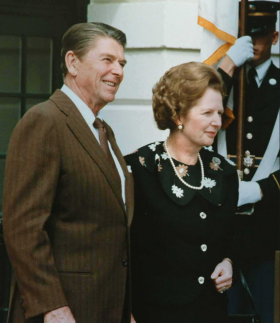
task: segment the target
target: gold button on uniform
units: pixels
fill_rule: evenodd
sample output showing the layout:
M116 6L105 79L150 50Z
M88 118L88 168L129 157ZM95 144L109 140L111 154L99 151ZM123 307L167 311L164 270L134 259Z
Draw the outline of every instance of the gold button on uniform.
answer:
M253 117L251 116L250 115L247 119L248 122L252 122L253 121Z
M249 11L254 12L256 10L256 6L251 4L249 6Z
M253 137L254 136L250 133L249 133L246 135L247 139L252 139Z

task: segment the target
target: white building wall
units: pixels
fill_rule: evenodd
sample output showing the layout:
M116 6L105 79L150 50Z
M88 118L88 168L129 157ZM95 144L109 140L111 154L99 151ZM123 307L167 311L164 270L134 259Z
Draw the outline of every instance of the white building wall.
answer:
M198 0L164 1L147 1L143 0L125 1L93 1L88 8L88 21L104 22L124 31L127 37L127 44L125 55L128 62L125 68L125 76L116 97L115 101L107 105L103 111L104 118L113 128L119 145L124 155L148 143L158 140L164 140L168 135L168 131L162 131L158 130L153 118L152 107L152 88L162 75L171 67L189 61L199 61L199 53L201 33L201 28L196 24Z
M153 119L152 108L152 88L162 75L171 67L188 61L200 61L200 53L202 29L197 23L198 0L163 0L159 1L151 0L91 0L88 9L88 21L103 22L118 28L125 32L127 37L126 58L128 62L125 68L125 76L116 97L115 101L107 105L103 110L104 118L113 128L119 145L124 155L148 143L158 140L164 140L168 135L168 131L159 131ZM273 47L273 60L279 67L279 45Z

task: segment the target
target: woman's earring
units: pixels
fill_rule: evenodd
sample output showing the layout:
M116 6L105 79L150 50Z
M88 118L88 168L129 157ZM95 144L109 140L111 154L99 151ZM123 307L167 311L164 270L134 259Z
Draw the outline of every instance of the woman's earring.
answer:
M183 127L184 127L183 124L180 123L178 126L178 130L181 131L182 131Z

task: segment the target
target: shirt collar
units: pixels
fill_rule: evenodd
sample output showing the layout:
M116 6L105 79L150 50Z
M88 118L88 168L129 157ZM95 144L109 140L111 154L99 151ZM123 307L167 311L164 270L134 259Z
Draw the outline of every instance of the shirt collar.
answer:
M94 122L96 118L92 111L90 109L80 97L75 93L66 85L64 84L61 89L61 91L65 93L72 101L76 106L80 112L87 123L88 123L91 127ZM102 115L99 111L98 118L99 118L102 120L103 120Z
M205 147L199 152L203 161L205 177L204 178L204 187L200 190L191 189L182 183L177 177L166 152L163 146L163 142L157 142L139 148L134 154L137 156L137 164L140 163L148 171L153 173L156 172L160 183L167 196L175 203L182 206L188 204L196 194L200 195L211 203L211 204L218 205L222 204L225 198L227 189L226 176L233 173L236 173L236 167L228 160L214 152L212 147ZM199 160L195 165L186 165L174 159L173 160L174 164L179 172L178 168L184 169L186 175L183 179L191 185L196 186L200 185L201 172L201 168ZM127 156L126 160L128 164L133 166L133 162L128 160L132 157ZM133 156L131 160L135 160Z
M260 65L256 67L256 71L258 75L259 80L262 81L265 76L271 64L272 60L271 58L267 60L267 61Z
M257 71L258 80L261 82L264 78L271 64L272 60L270 57L268 60L256 67L255 66L256 73ZM247 64L246 68L247 72L252 68L251 66Z

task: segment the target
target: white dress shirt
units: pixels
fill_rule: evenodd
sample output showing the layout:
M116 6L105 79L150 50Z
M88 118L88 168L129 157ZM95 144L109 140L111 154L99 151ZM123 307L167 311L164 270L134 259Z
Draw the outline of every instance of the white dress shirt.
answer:
M262 82L265 77L268 70L271 64L272 60L270 57L269 59L260 65L256 67L255 68L257 74L255 75L255 79L258 86L259 87L261 86ZM247 76L248 78L248 73L251 68L252 68L251 66L247 64L246 67Z
M64 84L61 89L61 91L67 95L75 105L83 117L99 144L100 144L98 131L93 125L94 122L96 117L95 116L88 106L68 87ZM119 162L112 149L110 142L108 140L108 145L113 158L120 176L121 180L122 191L122 195L124 203L125 203L125 179L124 174ZM98 119L99 117L102 121L103 120L101 110L98 114Z

